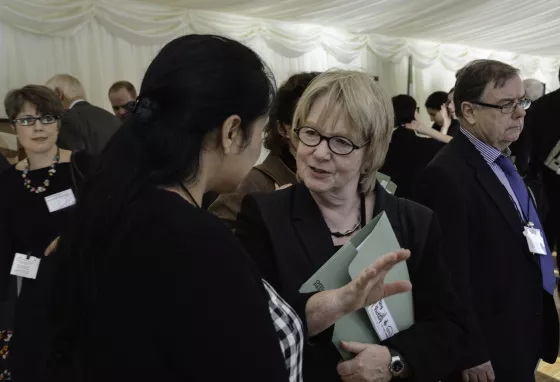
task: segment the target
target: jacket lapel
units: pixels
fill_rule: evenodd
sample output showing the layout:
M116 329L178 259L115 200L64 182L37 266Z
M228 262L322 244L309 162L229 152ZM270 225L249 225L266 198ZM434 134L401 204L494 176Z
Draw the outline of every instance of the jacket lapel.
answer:
M292 212L291 210L292 220L301 243L314 269L319 269L334 253L334 246L331 239L329 230L317 205L307 188L302 184L296 184L293 189Z
M460 140L460 145L467 160L467 162L475 171L477 180L499 210L522 247L526 249L527 246L523 234L523 225L508 192L479 152L468 140L463 134L459 134L455 139ZM532 261L536 263L536 259L528 251L524 251L531 257Z

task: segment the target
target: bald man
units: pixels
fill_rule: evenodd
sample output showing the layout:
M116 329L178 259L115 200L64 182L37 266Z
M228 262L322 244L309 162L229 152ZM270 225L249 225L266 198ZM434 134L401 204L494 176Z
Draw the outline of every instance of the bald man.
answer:
M85 151L93 155L98 155L112 136L119 128L120 122L114 115L103 109L93 105L86 101L85 92L82 85L78 79L68 74L58 74L47 81L46 86L53 90L61 101L66 111L62 117L61 122L61 129L59 134L58 143L59 147L74 151Z

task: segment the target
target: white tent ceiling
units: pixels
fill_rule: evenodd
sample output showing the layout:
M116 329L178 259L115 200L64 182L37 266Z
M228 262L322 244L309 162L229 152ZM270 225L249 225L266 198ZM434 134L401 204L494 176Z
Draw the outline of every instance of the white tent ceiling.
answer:
M142 16L143 27L152 33L160 30L159 23L179 23L186 10L205 10L287 22L298 22L340 27L357 34L372 34L411 38L466 45L474 47L542 56L560 56L560 0L352 0L34 0L0 0L0 18L4 22L35 33L58 34L65 28L77 27L93 17L109 19L116 24L123 23L122 28L136 30L138 26L130 25L126 18L138 15ZM34 21L37 25L29 25L28 21Z
M560 56L560 0L391 0L190 0L165 0L157 2L175 6L238 14L253 17L291 22L302 22L341 27L358 34L377 34L398 37L405 37L460 44L483 48L544 56Z

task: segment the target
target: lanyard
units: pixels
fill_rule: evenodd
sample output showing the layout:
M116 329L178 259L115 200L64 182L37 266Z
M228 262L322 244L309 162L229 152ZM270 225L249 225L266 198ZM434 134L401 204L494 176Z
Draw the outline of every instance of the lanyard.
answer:
M530 208L531 198L529 189L527 187L527 192L528 196L527 201L527 212L528 216L525 216L525 215L524 211L520 210L521 203L518 199L519 205L517 204L509 192L507 192L510 199L521 221L525 226L532 227L534 226L530 219Z

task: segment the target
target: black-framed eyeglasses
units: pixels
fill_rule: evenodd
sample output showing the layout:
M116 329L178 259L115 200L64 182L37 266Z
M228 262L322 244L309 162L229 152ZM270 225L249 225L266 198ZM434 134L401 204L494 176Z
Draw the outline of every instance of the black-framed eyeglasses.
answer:
M295 132L299 140L305 145L311 147L316 147L324 140L326 140L329 148L333 153L340 155L348 155L354 151L361 148L367 144L369 140L360 145L356 145L348 138L340 136L333 136L329 137L321 134L315 128L307 126L303 126L295 129Z
M469 101L472 103L481 106L500 110L502 114L509 114L513 113L516 109L518 105L522 107L526 111L531 105L532 101L527 98L523 98L517 102L513 101L508 103L504 105L499 105L489 104L477 101Z
M15 124L18 124L22 126L31 126L35 125L37 120L39 120L43 125L47 125L55 123L60 117L61 116L44 115L43 116L37 117L32 117L30 116L14 119L11 121Z

